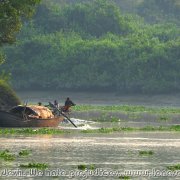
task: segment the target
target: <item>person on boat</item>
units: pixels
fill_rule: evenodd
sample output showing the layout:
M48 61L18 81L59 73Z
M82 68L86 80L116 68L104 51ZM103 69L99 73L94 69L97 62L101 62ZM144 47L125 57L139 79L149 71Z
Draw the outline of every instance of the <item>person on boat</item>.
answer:
M63 108L63 112L69 112L69 108L72 106L73 106L77 105L73 102L72 103L72 99L71 101L69 97L68 96L65 102L65 104Z
M57 100L54 101L54 106L57 108L59 108L59 104Z
M40 102L38 102L38 106L42 106L42 103Z

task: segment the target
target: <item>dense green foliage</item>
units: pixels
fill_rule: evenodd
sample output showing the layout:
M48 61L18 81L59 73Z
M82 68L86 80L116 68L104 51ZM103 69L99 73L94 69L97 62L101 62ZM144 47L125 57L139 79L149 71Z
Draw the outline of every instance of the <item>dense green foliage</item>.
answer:
M0 80L0 109L4 109L8 110L7 109L19 104L20 104L20 101L13 90L11 88L4 80Z
M31 17L33 14L35 9L34 7L38 4L36 3L40 3L40 0L23 0L25 1L17 0L1 0L0 3L0 47L6 44L10 44L14 42L15 42L17 32L19 32L22 26L23 21L27 18ZM0 64L3 63L5 58L4 57L1 51L0 52Z
M11 43L15 41L15 36L16 34L20 29L22 25L22 21L24 17L25 18L31 17L34 11L34 6L41 0L23 0L25 1L19 0L1 0L0 3L0 46L4 44L5 43Z
M41 1L39 0L0 0L0 66L5 60L5 56L3 52L2 51L2 46L8 44L15 42L16 38L16 33L20 31L23 21L27 18L31 17L35 9L34 10L35 5ZM20 103L20 101L15 94L15 92L13 91L8 83L9 79L9 73L5 73L4 69L0 74L0 109L6 109L6 110L11 107Z
M1 68L8 70L12 73L14 87L28 89L50 89L111 90L121 92L155 93L180 91L180 75L179 71L180 65L180 45L179 10L179 5L178 1L158 0L147 1L149 0L134 1L134 12L132 9L131 0L125 1L96 0L90 1L71 1L71 4L64 0L58 1L54 1L44 0L38 8L38 10L31 23L26 23L18 37L20 41L14 46L5 48L7 55L7 62ZM121 11L120 8L129 6L131 8ZM167 7L171 7L168 12ZM131 10L133 14L128 14Z

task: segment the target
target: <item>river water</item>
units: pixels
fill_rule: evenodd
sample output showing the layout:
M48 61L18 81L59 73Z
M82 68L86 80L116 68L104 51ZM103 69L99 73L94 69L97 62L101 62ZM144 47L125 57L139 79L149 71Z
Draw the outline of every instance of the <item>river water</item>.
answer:
M53 101L56 99L62 106L64 103L66 98L69 97L77 104L84 104L105 105L120 105L124 104L135 105L158 106L173 106L180 107L180 94L164 95L117 95L116 93L94 92L93 93L87 92L79 92L59 91L25 91L21 92L17 92L18 96L21 98L22 102L28 102L35 103L39 102L48 103L49 101Z
M78 131L85 129L94 129L102 127L111 127L124 126L123 122L107 123L103 123L91 121L87 121L82 119L72 119L79 127L76 131L70 124L62 123L58 128L71 130L74 132L69 134L67 133L56 136L54 135L16 136L0 136L0 151L7 149L16 155L16 159L13 161L5 161L0 158L0 179L69 179L120 179L119 177L125 173L132 179L180 179L180 173L178 178L175 173L172 177L160 177L160 175L166 175L168 166L180 163L180 134L171 132L124 132L105 134L96 133L86 134ZM49 101L64 99L69 95L76 103L83 104L121 104L132 104L156 106L166 105L169 106L179 106L179 101L173 101L173 96L162 99L160 97L153 101L154 96L148 99L142 97L122 97L110 96L103 94L68 93L46 92L19 93L22 100L36 103L40 101L45 103ZM19 168L20 164L26 164L28 163L47 163L49 167L45 170L36 170ZM19 157L18 154L23 149L31 150L30 156L25 157ZM139 151L152 151L153 155L140 155ZM86 171L78 169L78 165L86 165L87 169ZM139 127L140 124L132 125L133 126ZM10 176L15 172L19 172L14 175ZM145 176L148 172L150 176ZM129 176L134 175L133 178ZM138 176L135 175L139 172Z
M49 166L49 170L56 171L57 174L53 174L58 179L68 179L68 177L73 176L78 172L78 165L93 165L96 171L101 168L102 172L98 174L101 176L103 171L110 172L110 171L122 173L126 170L132 171L138 170L152 172L157 172L157 176L160 172L167 171L167 166L179 163L180 161L180 156L179 152L180 148L180 136L176 133L148 133L134 132L132 133L103 134L85 134L81 133L69 134L65 134L57 136L46 135L30 137L1 137L1 149L8 149L15 154L23 149L28 149L32 150L31 155L23 158L19 157L13 162L6 162L0 161L1 172L3 176L3 170L6 169L9 171L18 169L19 164L26 164L30 162L34 162L47 163ZM48 173L41 178L41 174L31 174L30 179L48 179ZM139 151L143 151L142 150L155 152L150 156L143 156L139 155ZM59 177L58 170L64 170L67 176L63 177ZM134 177L131 179L153 179L156 177ZM157 179L179 179L174 177L160 177ZM88 177L88 179L103 179L106 177ZM106 179L119 179L120 173L118 176L110 177ZM82 179L82 173L81 175L73 178L74 179ZM20 168L22 171L26 172L29 170ZM3 177L5 179L11 179L12 177ZM14 177L14 179L18 179L21 177Z

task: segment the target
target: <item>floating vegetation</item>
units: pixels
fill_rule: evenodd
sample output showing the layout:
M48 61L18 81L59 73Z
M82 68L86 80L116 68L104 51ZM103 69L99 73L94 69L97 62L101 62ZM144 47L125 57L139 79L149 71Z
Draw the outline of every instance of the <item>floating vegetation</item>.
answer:
M87 133L110 133L114 132L127 131L133 131L134 129L135 128L127 127L118 127L120 128L116 127L118 128L115 127L113 128L107 128L93 129L83 130L80 132Z
M78 124L78 127L82 127L86 124Z
M105 106L87 105L79 105L81 106L77 106L73 107L73 112L82 118L83 118L83 115L87 115L92 119L90 120L101 122L105 121L112 122L118 122L119 119L124 120L142 120L147 118L149 120L163 122L169 121L177 118L180 114L180 108L162 107L156 107L138 106L124 105L108 106L110 105Z
M10 152L7 148L6 150L2 151L0 151L0 158L6 161L11 161L15 160L16 155L11 153ZM26 156L30 154L30 150L22 150L19 152L19 156Z
M110 120L112 122L119 122L121 120L119 118L115 117L111 117Z
M69 131L65 130L58 129L48 128L41 128L37 129L31 128L24 128L18 129L14 128L6 129L2 128L4 129L0 129L0 134L26 134L30 135L43 134L56 134L69 133Z
M174 126L170 126L170 130L175 131L180 131L180 125L172 125Z
M147 151L139 151L139 155L142 156L150 156L154 154L155 153L151 150Z
M122 127L106 128L94 129L82 130L78 132L87 133L107 133L120 132L127 131L125 132L138 131L174 131L179 132L180 130L180 125L175 125L171 126L161 126L157 127L149 126L139 128L131 127ZM4 129L0 129L0 135L4 135L9 134L16 135L20 134L25 135L41 135L45 134L54 135L62 134L73 133L74 131L65 130L48 128L43 128L37 129L29 128L15 129L17 128L11 129L6 129L2 128Z
M127 131L125 132L138 131L180 131L180 125L173 125L175 126L164 127L160 126L158 127L148 126L141 128L125 127L121 127L107 128L93 129L83 130L80 132L85 133L107 133L120 132Z
M164 126L155 127L151 126L145 126L147 127L137 128L137 130L144 131L180 131L180 125L179 128L176 128L173 126L166 127Z
M85 170L87 167L87 165L78 165L78 169L83 170Z
M120 176L119 179L123 179L128 180L131 178L128 176Z
M89 111L93 110L108 111L114 111L131 112L141 112L158 113L162 114L173 113L180 113L180 108L176 108L162 107L151 107L139 106L123 105L106 106L87 105L76 105L78 106L74 106L73 109L75 111Z
M34 168L41 169L45 169L49 167L46 163L29 163L27 164L20 164L19 167L24 168Z
M28 156L31 152L31 150L30 150L24 149L26 150L22 150L19 152L19 156Z
M169 117L165 116L161 116L161 118L160 116L158 120L161 121L169 121L171 119Z
M155 127L151 126L147 126L142 128L138 128L138 130L147 131L180 131L180 125L173 125L171 126L165 126L167 127L163 126Z
M167 166L167 169L170 170L175 171L180 170L180 164L176 164L176 165Z
M59 176L50 176L54 179L59 179Z
M1 151L0 152L0 158L6 161L11 161L15 160L15 155L11 153L10 152L10 151L6 149L7 150Z
M95 165L91 164L91 165L80 164L82 165L78 165L78 169L81 170L89 169L90 170L94 170L95 169Z
M145 126L147 127L142 127L141 130L144 131L156 131L157 129L157 127L149 126ZM158 126L158 130L163 130L163 127L160 126L159 128Z

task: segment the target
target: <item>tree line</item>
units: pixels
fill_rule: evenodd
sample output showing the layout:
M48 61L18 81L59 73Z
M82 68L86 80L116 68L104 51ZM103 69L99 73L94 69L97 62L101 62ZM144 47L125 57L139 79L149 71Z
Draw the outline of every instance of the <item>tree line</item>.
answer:
M15 46L6 46L4 49L6 53L6 61L0 68L11 73L13 86L18 89L61 89L84 90L101 90L136 93L161 93L176 92L180 90L180 75L179 71L180 65L180 35L179 20L178 1L158 0L154 0L150 1L146 0L140 2L136 1L136 7L131 14L128 8L125 12L120 8L127 6L128 1L110 1L106 0L81 1L68 3L65 0L52 2L48 0L41 2L37 12L30 23L25 21L21 32L17 36L18 40ZM165 18L162 18L162 14L166 14ZM170 6L172 10L166 11Z

